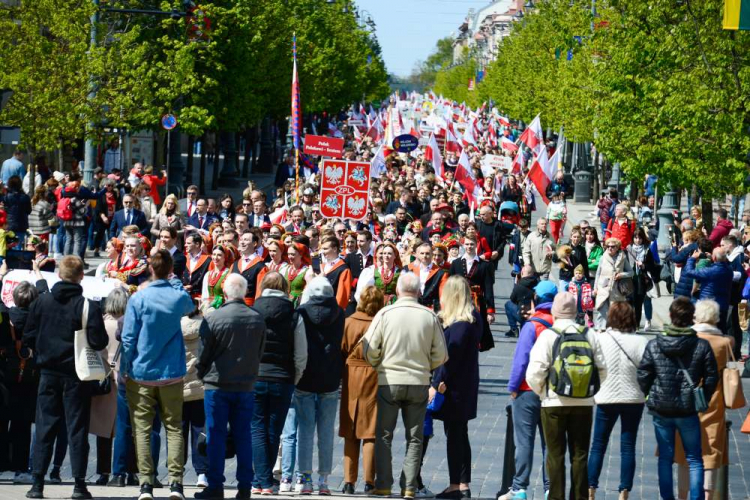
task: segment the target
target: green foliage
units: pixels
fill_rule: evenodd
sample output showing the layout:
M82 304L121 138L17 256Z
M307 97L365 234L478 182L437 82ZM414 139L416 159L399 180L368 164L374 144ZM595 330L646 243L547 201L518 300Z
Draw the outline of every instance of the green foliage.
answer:
M477 107L480 97L476 89L476 84L474 90L470 91L468 87L470 79L475 78L477 70L477 62L470 58L463 61L462 63L441 71L438 73L434 87L434 93L450 97L458 102L465 102L472 107Z
M453 38L449 36L438 40L434 51L428 57L425 61L417 61L413 70L409 78L409 83L420 92L434 87L439 72L448 68L453 63Z

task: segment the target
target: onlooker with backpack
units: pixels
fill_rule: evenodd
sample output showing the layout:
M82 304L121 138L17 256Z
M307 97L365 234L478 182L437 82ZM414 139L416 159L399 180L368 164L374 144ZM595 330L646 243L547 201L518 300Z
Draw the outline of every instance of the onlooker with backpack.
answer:
M65 238L64 255L77 255L84 260L86 245L88 219L87 214L88 200L95 199L99 196L86 187L81 185L80 174L70 173L68 182L62 189L56 212L57 216L65 230Z
M570 450L572 484L570 498L586 499L588 490L588 476L587 465L594 401L593 397L606 376L605 363L595 331L575 324L577 309L575 296L565 291L555 295L551 312L554 319L553 327L543 331L532 348L526 373L526 381L542 401L541 417L547 448L546 465L550 480L549 500L564 500L567 496L565 492L565 460L566 450ZM571 355L577 358L572 362L584 368L569 372L561 359L570 360Z
M533 467L534 445L537 429L540 435L543 457L545 453L546 447L541 421L541 401L538 395L534 392L525 379L531 351L541 333L552 326L554 319L550 311L559 288L551 281L541 281L535 288L534 308L530 318L521 329L513 360L508 386L511 398L515 451L515 473L511 490L497 500L519 500L527 498L526 491L528 487ZM549 479L546 472L546 467L542 467L545 491L549 491Z
M692 326L695 308L689 299L680 296L671 303L670 310L671 325L665 325L665 334L649 341L638 371L638 381L643 393L647 395L647 407L652 415L659 454L658 463L659 490L662 499L674 500L672 464L674 458L675 434L679 432L690 469L690 499L695 500L704 498L704 468L701 449L701 433L698 413L706 410L718 382L717 364L709 342L698 337Z
M645 398L638 385L637 378L637 370L648 340L636 334L638 324L633 306L626 302L615 302L609 309L607 321L607 330L599 334L598 338L606 364L607 377L594 399L597 405L593 439L589 455L588 470L589 500L593 499L599 484L599 479L609 439L616 423L620 420L621 429L620 446L620 467L619 500L627 500L629 493L632 489L636 463L635 458L635 448L638 429L642 416Z

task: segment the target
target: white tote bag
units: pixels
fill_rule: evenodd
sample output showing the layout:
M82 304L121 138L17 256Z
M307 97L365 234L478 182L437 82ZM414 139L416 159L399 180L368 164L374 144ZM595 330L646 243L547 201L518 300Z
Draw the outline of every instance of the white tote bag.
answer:
M89 309L89 300L84 298L84 303L82 317L82 329L75 332L74 343L75 362L76 374L81 381L103 381L107 375L105 367L101 357L98 352L91 348L87 339L87 320Z

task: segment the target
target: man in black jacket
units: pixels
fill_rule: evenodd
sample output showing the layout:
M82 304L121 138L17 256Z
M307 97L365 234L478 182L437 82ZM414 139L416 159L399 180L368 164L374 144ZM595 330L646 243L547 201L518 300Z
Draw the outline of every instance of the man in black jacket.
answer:
M75 483L72 499L92 499L85 482L89 448L88 439L91 398L91 384L80 381L76 373L74 343L76 331L81 329L85 302L81 285L84 275L83 261L77 256L68 255L61 260L59 268L60 281L53 286L51 292L43 294L31 304L23 336L24 345L31 349L41 374L37 402L33 470L34 483L26 496L30 498L43 498L44 479L52 457L53 447L58 430L64 419L67 425L71 467ZM107 347L108 339L99 302L88 301L86 324L86 337L91 348L97 351Z
M223 498L223 489L227 431L227 425L231 424L232 434L237 452L237 463L238 499L251 499L251 488L253 476L251 425L253 414L253 392L265 343L266 322L259 313L244 303L247 281L242 275L233 273L225 279L224 289L226 301L218 310L205 318L201 326L201 335L203 346L198 365L198 375L204 381L207 437L207 453L209 461L208 487L195 494L195 498L204 499Z
M702 392L706 402L710 401L718 382L717 364L709 342L698 337L692 327L695 308L687 297L677 297L670 306L671 325L665 325L665 334L649 341L637 372L638 382L642 391L647 397L647 407L653 418L659 454L658 470L659 486L661 498L674 498L672 468L676 431L680 434L690 471L690 498L702 498L704 494L704 474L701 447L701 425L698 415L696 392Z
M492 267L494 282L494 273L497 269L499 260L503 255L506 242L510 236L514 228L512 225L496 220L494 207L490 204L486 204L480 208L480 219L476 223L479 234L484 238L490 246L491 254L489 261Z
M539 279L535 275L533 268L527 265L522 268L521 273L521 277L518 282L514 286L509 300L505 303L505 311L507 316L510 329L505 336L508 337L517 337L520 328L525 321L522 312L524 309L529 311L534 295L534 287L539 283Z

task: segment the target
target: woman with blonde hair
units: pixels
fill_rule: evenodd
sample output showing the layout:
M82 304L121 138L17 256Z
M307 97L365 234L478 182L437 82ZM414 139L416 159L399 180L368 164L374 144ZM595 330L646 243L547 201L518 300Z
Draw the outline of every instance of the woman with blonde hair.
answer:
M476 418L479 381L478 347L483 333L483 322L474 305L468 281L463 276L455 275L448 278L444 286L441 298L441 310L439 316L445 329L445 337L449 357L447 362L435 370L430 389L430 401L434 398L437 391L443 383L445 387L445 399L441 408L433 416L444 422L447 445L447 456L450 485L435 498L454 499L470 498L471 494L469 487L471 479L471 448L468 435L468 421Z
M363 451L363 463L365 482L364 492L367 494L374 490L375 478L375 429L377 410L377 399L378 379L377 372L363 357L360 339L364 336L377 312L384 307L385 300L383 292L375 286L371 285L363 290L355 313L346 319L341 349L345 362L341 397L339 435L344 438L344 486L341 493L349 495L353 494L358 475L360 444Z
M184 217L180 212L178 200L174 194L170 194L165 198L164 203L159 212L154 218L153 225L151 229L151 233L155 238L159 237L161 229L168 227L173 227L177 230L178 236L178 242L183 238L185 221Z
M595 324L598 329L605 329L610 302L623 301L628 301L632 292L632 284L633 270L627 255L622 249L622 241L610 236L605 243L605 251L600 260L597 270L593 294L595 298L595 309L596 313ZM630 279L630 293L626 293L628 287L621 282L626 279Z

